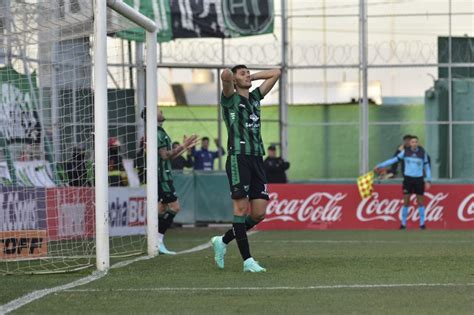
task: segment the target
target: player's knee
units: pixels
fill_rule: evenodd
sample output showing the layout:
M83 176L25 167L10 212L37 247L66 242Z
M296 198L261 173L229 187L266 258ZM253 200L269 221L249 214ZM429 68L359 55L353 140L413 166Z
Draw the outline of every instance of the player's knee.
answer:
M234 201L234 215L242 216L247 214L248 210L248 202L246 198L241 198L243 199L235 200Z
M180 205L178 201L172 203L171 202L168 206L169 209L176 213L178 213L180 210Z
M252 217L253 221L258 222L258 223L264 220L265 218L265 213L260 213L262 214L258 214Z

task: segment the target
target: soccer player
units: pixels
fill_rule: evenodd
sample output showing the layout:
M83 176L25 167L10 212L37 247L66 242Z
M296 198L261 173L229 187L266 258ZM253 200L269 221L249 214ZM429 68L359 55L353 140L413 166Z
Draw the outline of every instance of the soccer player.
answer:
M267 203L269 199L265 174L262 157L265 153L261 134L260 101L273 87L280 77L280 69L262 71L251 75L246 65L238 65L230 69L225 69L221 75L223 87L220 104L223 110L223 116L228 132L228 155L226 163L226 170L230 187L234 215L232 229L228 230L223 236L216 236L211 240L215 254L215 261L218 267L223 269L227 245L235 238L243 261L243 272L263 272L267 271L251 256L246 232L264 219ZM253 80L265 80L259 87L250 92Z
M173 222L174 218L181 208L173 184L173 180L171 172L171 160L179 156L194 146L197 142L198 136L194 135L189 137L184 136L183 144L172 148L172 143L170 138L163 128L163 124L165 120L163 113L159 110L158 117L158 186L159 202L158 206L159 216L159 228L158 235L160 244L159 248L159 252L163 254L172 255L177 253L168 250L163 243L164 235Z
M395 163L402 161L404 162L403 175L404 175L403 186L403 195L404 205L402 209L402 218L400 229L406 229L408 212L409 200L411 194L416 194L417 202L419 207L418 209L420 216L420 229L425 229L425 217L424 196L425 186L428 191L431 185L431 176L430 165L428 160L428 156L424 149L419 144L418 136L411 136L408 147L401 151L397 156L390 159L379 164L375 167L375 171L379 172L381 168L387 167ZM426 177L426 183L424 179L424 173Z

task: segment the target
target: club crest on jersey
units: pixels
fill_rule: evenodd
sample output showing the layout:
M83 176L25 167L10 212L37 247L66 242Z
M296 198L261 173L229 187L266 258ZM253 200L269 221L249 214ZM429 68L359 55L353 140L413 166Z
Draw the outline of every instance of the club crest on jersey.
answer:
M253 114L252 113L249 117L252 121L256 122L260 119L259 118L257 115Z

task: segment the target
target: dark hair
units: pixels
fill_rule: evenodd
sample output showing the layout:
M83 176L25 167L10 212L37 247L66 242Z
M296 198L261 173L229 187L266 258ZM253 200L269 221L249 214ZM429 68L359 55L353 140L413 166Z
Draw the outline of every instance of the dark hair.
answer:
M403 140L407 140L412 138L412 135L407 134L403 136Z
M248 69L246 65L240 64L242 65L237 65L232 68L231 70L234 75L238 70L243 69Z
M172 146L176 145L180 145L181 144L177 141L176 141L172 143Z
M202 137L201 141L207 141L205 140L209 141L209 137L205 136L206 137Z
M410 139L419 139L416 135L412 135Z

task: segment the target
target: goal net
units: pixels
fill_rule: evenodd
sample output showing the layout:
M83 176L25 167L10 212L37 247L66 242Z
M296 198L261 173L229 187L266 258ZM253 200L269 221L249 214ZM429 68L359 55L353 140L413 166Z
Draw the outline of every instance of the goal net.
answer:
M94 25L92 0L0 0L0 273L33 273L64 272L86 268L95 264L96 244L95 238L96 228L95 218L96 204L94 169L97 163L94 159L94 98L97 91L94 79ZM144 138L144 122L140 115L145 105L145 47L143 43L119 38L115 35L127 29L137 30L137 25L109 9L107 13L107 104L100 105L108 108L108 209L110 258L118 260L146 253L146 208Z

